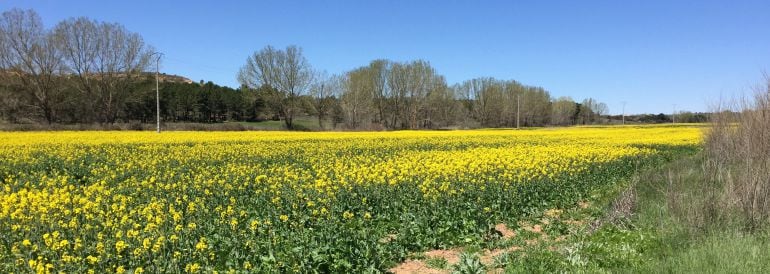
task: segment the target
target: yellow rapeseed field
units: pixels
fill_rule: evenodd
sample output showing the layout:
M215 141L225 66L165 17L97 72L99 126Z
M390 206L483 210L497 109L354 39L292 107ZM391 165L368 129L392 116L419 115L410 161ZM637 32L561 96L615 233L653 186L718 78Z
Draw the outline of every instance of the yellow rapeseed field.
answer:
M701 129L693 125L677 126L610 127L518 130L426 131L319 133L277 132L37 132L0 132L0 272L151 272L304 272L312 269L321 272L357 272L386 269L413 251L480 241L496 222L511 222L532 210L567 207L629 176L637 167L656 163L699 149Z

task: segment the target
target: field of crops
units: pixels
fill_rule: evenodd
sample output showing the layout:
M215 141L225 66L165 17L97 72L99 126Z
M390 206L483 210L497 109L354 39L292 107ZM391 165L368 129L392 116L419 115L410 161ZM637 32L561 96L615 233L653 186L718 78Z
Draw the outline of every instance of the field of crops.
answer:
M179 272L244 271L267 272L360 272L368 270L386 270L411 252L484 241L497 223L511 223L533 211L568 207L627 177L641 166L654 164L697 149L702 130L693 126L660 126L521 130L421 131L362 133L224 132L58 132L0 133L0 272Z

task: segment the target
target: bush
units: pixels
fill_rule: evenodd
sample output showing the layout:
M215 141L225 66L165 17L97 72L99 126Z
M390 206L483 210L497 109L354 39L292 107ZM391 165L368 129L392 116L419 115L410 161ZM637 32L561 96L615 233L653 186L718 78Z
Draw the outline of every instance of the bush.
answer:
M706 169L712 172L715 179L724 183L724 210L731 210L739 213L741 222L750 230L754 230L766 224L770 219L770 173L766 172L770 169L770 79L768 79L768 86L762 90L757 90L751 98L740 100L732 105L722 106L718 109L712 119L713 127L706 137L706 152L707 158Z

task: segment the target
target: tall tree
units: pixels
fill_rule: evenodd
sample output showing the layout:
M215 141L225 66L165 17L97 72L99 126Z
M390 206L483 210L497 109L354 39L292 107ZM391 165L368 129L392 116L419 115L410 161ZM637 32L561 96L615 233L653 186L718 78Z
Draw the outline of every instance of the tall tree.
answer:
M51 123L56 120L56 105L63 101L60 80L60 76L63 65L60 54L50 34L44 29L40 17L32 10L13 9L2 13L0 17L0 62L0 77L6 88L15 92L23 102L35 108L37 112L41 113L46 122Z
M111 123L115 122L132 92L132 88L144 71L148 68L153 49L145 44L142 38L139 34L128 31L124 26L116 23L105 23L81 17L60 22L54 29L57 44L63 53L63 58L67 66L75 75L76 81L73 86L84 96L96 102L92 109L101 123Z
M342 89L344 78L336 75L328 76L324 73L319 73L316 77L314 82L310 89L310 94L312 98L312 102L318 121L319 127L323 129L323 121L328 118L331 114L337 99L336 100L336 95L340 94Z
M439 83L434 86L434 88L426 99L425 117L427 122L426 127L433 128L454 126L461 119L458 119L459 111L461 108L460 102L456 99L453 90L444 83Z
M302 53L302 49L296 46L289 46L284 50L278 50L270 46L268 46L257 52L247 58L246 63L240 70L237 77L239 82L243 85L250 88L255 89L265 85L275 88L279 93L279 97L278 105L281 116L283 116L285 124L288 129L293 129L293 119L301 109L300 96L305 95L313 80L313 71L311 66Z
M413 129L424 127L426 121L424 116L427 99L432 91L441 86L446 86L443 76L437 74L434 68L427 61L417 60L406 63L392 63L387 81L391 96L390 101L393 112L390 128L404 128Z
M474 118L479 122L481 126L488 127L495 127L500 126L501 115L504 105L503 87L502 83L492 78L476 78L463 82L459 87L459 92L463 98L469 102L466 106Z
M572 123L572 117L576 111L576 104L572 98L568 97L559 97L558 99L554 100L552 105L551 120L551 124L564 126Z
M387 82L389 75L391 62L383 59L373 60L369 65L369 70L370 79L372 82L372 87L373 97L375 101L374 103L377 110L377 115L375 118L375 122L384 125L388 124L386 123L388 107L388 99L390 95L390 89Z
M541 126L545 125L549 122L551 113L551 98L549 93L541 87L525 87L522 101L526 102L525 107L522 109L523 113L523 123L527 126Z
M343 88L344 92L340 98L340 102L344 115L347 127L354 128L369 127L372 120L376 112L372 81L369 68L362 67L348 72L343 82Z

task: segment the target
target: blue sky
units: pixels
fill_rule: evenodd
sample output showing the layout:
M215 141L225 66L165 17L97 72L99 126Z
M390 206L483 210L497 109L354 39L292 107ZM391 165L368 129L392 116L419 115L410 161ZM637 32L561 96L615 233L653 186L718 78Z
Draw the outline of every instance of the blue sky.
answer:
M720 98L747 91L763 81L762 74L770 65L770 1L399 1L102 1L0 0L0 11L15 7L36 9L48 28L66 18L84 16L102 21L117 22L142 35L147 42L166 55L161 71L187 77L237 87L236 74L249 54L267 45L282 47L294 44L300 46L313 67L331 73L341 73L379 58L401 61L420 59L428 60L451 84L482 76L516 80L526 84L545 87L554 97L570 96L577 100L592 97L608 104L612 113L621 113L621 102L626 101L626 113L670 113L675 103L678 110L705 111Z

